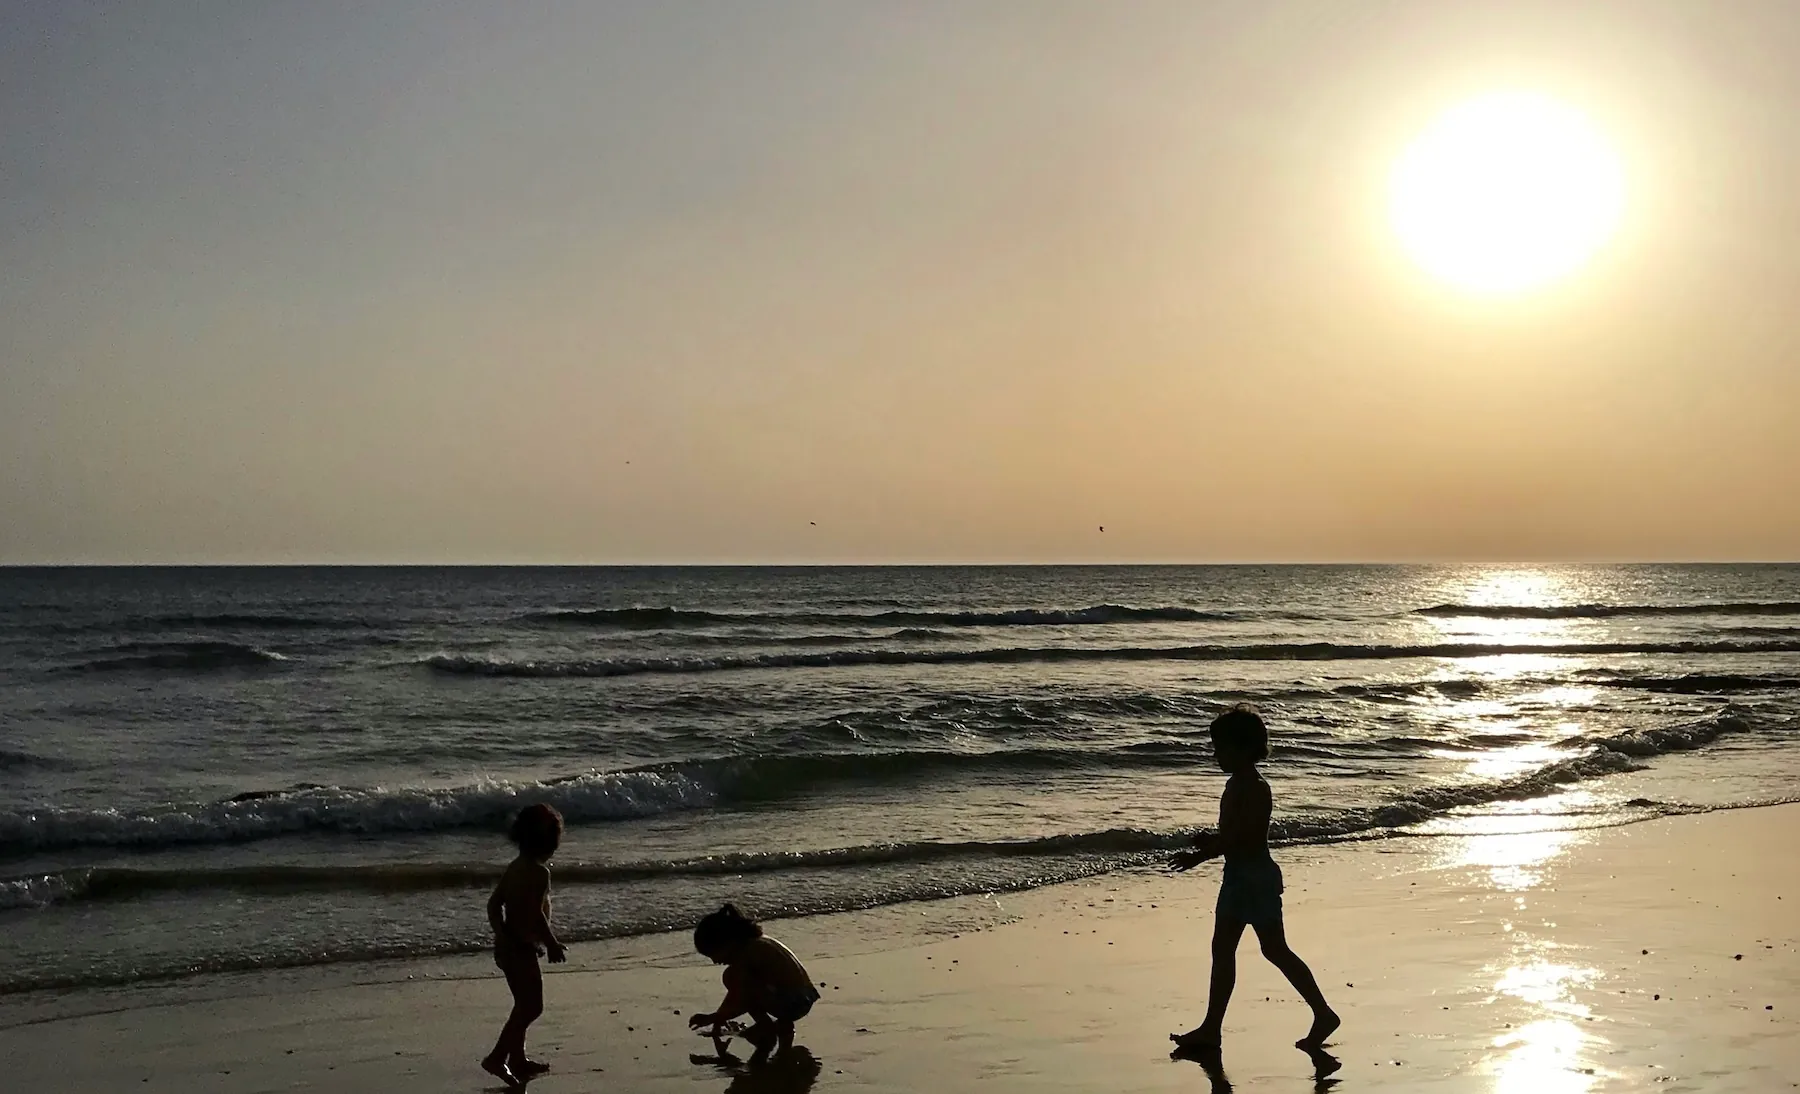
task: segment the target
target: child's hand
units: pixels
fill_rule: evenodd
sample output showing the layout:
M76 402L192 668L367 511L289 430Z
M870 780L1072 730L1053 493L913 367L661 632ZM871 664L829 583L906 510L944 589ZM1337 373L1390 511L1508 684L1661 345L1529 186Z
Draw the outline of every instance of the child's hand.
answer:
M1177 871L1186 871L1206 860L1202 851L1194 850L1176 852L1170 859L1170 869Z
M690 1029L698 1029L707 1024L718 1025L714 1014L710 1013L696 1013L689 1018L689 1023Z
M549 963L564 963L566 960L566 949L563 945L556 943L547 944L547 954Z

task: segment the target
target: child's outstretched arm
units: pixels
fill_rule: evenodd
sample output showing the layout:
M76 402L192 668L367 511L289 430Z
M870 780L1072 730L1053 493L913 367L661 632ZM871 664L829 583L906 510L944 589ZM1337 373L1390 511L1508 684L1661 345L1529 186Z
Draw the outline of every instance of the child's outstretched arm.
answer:
M718 1036L724 1024L747 1013L749 1009L741 985L741 978L735 969L727 968L723 977L727 994L716 1012L693 1014L689 1020L690 1028L696 1029L708 1024L713 1026L714 1037Z

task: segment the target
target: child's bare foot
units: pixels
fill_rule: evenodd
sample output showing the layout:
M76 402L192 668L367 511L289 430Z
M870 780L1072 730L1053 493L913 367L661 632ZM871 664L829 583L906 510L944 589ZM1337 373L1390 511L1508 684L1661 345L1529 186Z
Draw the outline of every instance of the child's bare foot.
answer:
M1314 1077L1318 1090L1324 1090L1335 1084L1336 1080L1326 1081L1343 1067L1342 1063L1338 1058L1319 1048L1305 1049L1315 1068Z
M1220 1030L1203 1025L1182 1034L1170 1033L1170 1040L1180 1048L1189 1050L1205 1048L1218 1049L1222 1040Z
M503 1059L491 1056L480 1061L483 1070L500 1079L511 1089L524 1089L524 1081L511 1070Z
M508 1067L518 1076L526 1080L543 1074L551 1070L551 1065L524 1057L520 1057L508 1061Z
M1316 1013L1313 1024L1307 1035L1295 1043L1297 1048L1308 1051L1324 1047L1327 1038L1341 1026L1341 1018L1333 1011L1326 1009Z

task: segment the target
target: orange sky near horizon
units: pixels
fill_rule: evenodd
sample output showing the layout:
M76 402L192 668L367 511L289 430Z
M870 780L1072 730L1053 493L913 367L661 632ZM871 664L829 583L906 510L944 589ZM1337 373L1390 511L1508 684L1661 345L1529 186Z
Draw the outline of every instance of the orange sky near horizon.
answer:
M654 5L225 5L203 16L124 4L0 13L0 534L0 562L1013 562L1503 560L1800 560L1800 185L1800 8L1782 3L1319 2ZM1384 218L1386 174L1409 138L1448 104L1499 87L1539 91L1578 107L1616 146L1631 199L1617 237L1568 281L1515 299L1471 299L1408 262Z

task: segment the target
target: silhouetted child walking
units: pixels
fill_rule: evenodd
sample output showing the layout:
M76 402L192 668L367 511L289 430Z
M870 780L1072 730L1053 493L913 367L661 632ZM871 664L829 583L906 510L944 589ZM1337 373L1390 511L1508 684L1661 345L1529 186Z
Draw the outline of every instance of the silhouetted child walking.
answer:
M1217 764L1231 776L1221 797L1218 829L1195 838L1196 850L1177 853L1171 865L1182 871L1214 857L1225 857L1224 873L1217 904L1208 1010L1201 1026L1170 1038L1183 1050L1215 1049L1220 1045L1223 1019L1235 985L1237 948L1246 924L1255 930L1264 955L1283 973L1313 1010L1313 1026L1295 1045L1310 1052L1322 1048L1327 1037L1340 1026L1340 1017L1328 1006L1307 964L1287 945L1282 917L1282 875L1268 848L1268 833L1272 812L1272 791L1255 766L1269 755L1267 726L1254 710L1239 705L1216 719L1210 728Z
M516 1088L549 1069L549 1065L528 1059L525 1054L525 1030L543 1012L543 981L538 959L541 946L552 964L565 961L565 949L550 929L550 876L547 863L558 847L563 829L562 817L549 805L539 804L522 809L510 827L509 838L519 847L519 855L505 870L487 904L487 915L495 936L494 961L504 974L515 1003L491 1053L482 1062L483 1069Z
M697 952L726 967L723 977L726 996L716 1012L692 1014L688 1022L694 1030L710 1024L715 1039L721 1038L727 1021L748 1014L755 1023L741 1034L756 1050L751 1062L764 1060L776 1044L784 1056L792 1046L796 1022L806 1016L820 995L800 961L782 944L764 934L761 926L729 904L703 918L693 934Z

